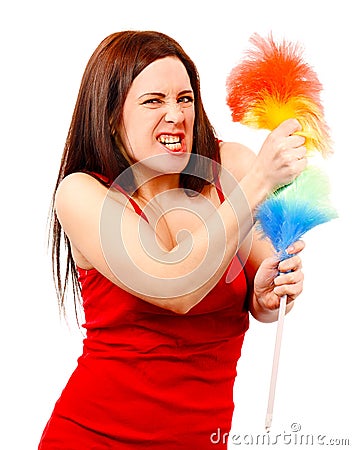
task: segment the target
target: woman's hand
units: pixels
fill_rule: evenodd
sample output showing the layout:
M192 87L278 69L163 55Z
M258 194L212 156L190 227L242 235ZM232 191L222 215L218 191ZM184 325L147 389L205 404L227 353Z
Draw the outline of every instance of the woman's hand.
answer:
M288 119L283 122L274 130L269 134L255 160L254 169L258 175L263 179L270 192L280 186L288 184L294 180L303 170L307 164L306 155L305 138L294 133L301 130L301 126L296 119Z
M268 312L272 312L279 307L281 297L287 294L287 305L291 304L303 290L303 282L304 276L302 270L302 262L299 253L304 249L305 245L303 241L296 241L286 252L293 256L279 263L275 257L270 257L265 259L260 266L256 274L254 281L254 300L257 304L257 312L262 309L262 314Z

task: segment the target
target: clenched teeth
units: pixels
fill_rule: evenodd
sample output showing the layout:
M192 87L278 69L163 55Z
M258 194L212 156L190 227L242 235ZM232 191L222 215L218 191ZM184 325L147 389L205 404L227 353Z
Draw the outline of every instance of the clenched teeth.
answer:
M166 135L162 135L158 137L158 141L162 143L163 144L171 144L180 143L180 137L178 136Z
M162 135L158 137L158 141L162 144L166 146L169 150L173 151L177 151L181 149L181 147L182 149L180 136L166 135Z

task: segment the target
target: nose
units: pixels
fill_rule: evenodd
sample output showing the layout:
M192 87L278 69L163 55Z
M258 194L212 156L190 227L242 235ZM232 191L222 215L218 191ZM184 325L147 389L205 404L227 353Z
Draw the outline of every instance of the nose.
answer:
M183 122L184 119L184 115L180 104L178 103L171 103L167 105L167 110L165 116L165 121L169 123L179 123Z

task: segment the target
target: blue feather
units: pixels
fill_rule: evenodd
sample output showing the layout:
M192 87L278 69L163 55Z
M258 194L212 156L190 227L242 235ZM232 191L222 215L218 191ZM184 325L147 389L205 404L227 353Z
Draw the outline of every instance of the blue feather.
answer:
M270 239L281 261L290 256L285 252L289 246L302 237L305 233L318 225L325 223L338 216L337 212L331 205L329 201L328 179L318 168L312 167L308 167L292 184L278 190L259 206L256 212L256 218L258 222L258 228L262 231L263 235Z

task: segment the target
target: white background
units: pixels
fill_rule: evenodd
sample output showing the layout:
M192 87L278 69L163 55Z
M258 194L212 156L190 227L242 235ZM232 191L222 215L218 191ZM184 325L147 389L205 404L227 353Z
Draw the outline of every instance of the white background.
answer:
M352 41L351 2L340 0L334 2L269 0L200 2L184 1L66 1L11 1L2 7L0 16L1 48L1 205L0 414L0 448L6 450L32 450L36 448L43 428L62 389L75 365L81 349L81 336L71 319L71 329L59 320L46 245L46 217L65 139L84 67L99 42L110 33L125 29L153 29L167 33L178 40L198 66L206 110L220 137L225 140L238 140L257 151L264 135L232 123L225 101L225 78L248 46L248 39L253 32L303 42L307 59L317 72L324 86L323 100L334 143L336 154L325 164L332 181L333 199L341 217L306 234L307 247L303 256L306 277L305 290L291 314L286 319L272 433L289 432L292 422L301 424L303 434L323 434L333 438L351 438L352 445L352 342L352 203ZM235 387L236 412L233 433L263 433L275 331L275 326L252 322L246 338Z

